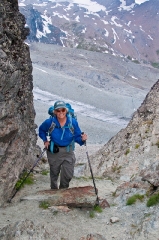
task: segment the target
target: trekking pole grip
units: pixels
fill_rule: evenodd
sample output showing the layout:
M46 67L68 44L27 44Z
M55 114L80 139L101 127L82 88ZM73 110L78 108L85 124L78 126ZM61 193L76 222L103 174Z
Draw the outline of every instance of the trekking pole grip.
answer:
M84 144L86 147L86 140L84 140ZM85 132L80 133L83 135L84 133Z

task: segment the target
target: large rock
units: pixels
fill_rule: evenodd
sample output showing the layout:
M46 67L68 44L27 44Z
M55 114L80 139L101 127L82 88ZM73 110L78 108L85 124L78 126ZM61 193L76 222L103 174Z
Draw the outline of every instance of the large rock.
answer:
M40 202L45 201L51 205L49 206L57 206L66 205L69 207L77 207L75 208L84 207L92 207L96 205L97 203L96 198L97 200L97 197L95 193L94 188L90 186L87 186L83 187L78 187L66 189L54 190L45 190L37 192L37 194L35 195L23 197L21 200L36 200ZM106 199L100 199L99 203L100 203L102 208L109 207L109 205Z
M31 166L37 153L35 150L36 142L36 135L35 130L36 126L34 123L35 113L33 105L33 95L32 91L33 87L32 74L32 66L30 57L29 48L24 42L30 30L24 27L25 23L25 19L18 9L18 0L7 1L9 0L4 0L0 2L0 87L1 91L0 96L0 156L0 205L9 198L16 182L18 181L19 175L25 167Z
M150 169L150 166L158 166L159 152L159 147L158 149L159 141L159 79L154 85L139 108L134 114L131 120L125 129L123 129L116 135L101 149L93 156L91 158L92 165L93 171L95 176L101 176L113 178L120 178L121 181L126 182L131 181L136 178L136 179L141 180L140 172L142 172L147 169ZM151 175L155 176L158 172L158 168L151 167ZM90 175L89 170L89 166L87 166L86 173ZM151 181L156 182L155 185L158 184L158 178L155 177L156 180Z

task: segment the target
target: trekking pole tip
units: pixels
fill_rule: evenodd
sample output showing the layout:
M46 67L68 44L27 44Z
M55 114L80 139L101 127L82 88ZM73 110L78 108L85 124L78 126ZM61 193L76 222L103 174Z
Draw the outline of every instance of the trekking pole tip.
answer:
M11 198L6 201L9 203L11 203L12 198L11 200Z

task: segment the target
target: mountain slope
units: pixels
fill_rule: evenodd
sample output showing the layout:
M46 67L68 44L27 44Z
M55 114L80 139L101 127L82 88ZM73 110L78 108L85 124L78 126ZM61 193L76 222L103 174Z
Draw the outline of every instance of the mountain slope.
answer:
M32 32L27 40L61 45L61 46L85 49L93 51L98 51L106 53L109 52L116 55L128 56L139 61L150 62L159 62L158 34L159 30L159 16L158 12L159 6L159 1L155 0L146 1L141 4L136 4L134 0L124 1L115 0L113 1L103 1L99 0L93 1L88 0L84 3L78 0L74 1L42 1L35 0L32 2L29 0L19 0L19 7L21 12L25 15L27 24Z

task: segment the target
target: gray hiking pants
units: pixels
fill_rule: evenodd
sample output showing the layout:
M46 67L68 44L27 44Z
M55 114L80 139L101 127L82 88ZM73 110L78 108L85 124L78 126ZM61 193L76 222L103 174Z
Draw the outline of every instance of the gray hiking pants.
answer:
M75 155L73 151L67 152L65 147L60 147L58 153L54 153L52 154L51 152L47 151L47 156L50 167L50 173L51 189L58 189L57 181L58 179L59 173L60 175L60 184L59 188L67 188L69 187L69 183L71 180L73 176L74 172L74 167L76 159L75 160Z

